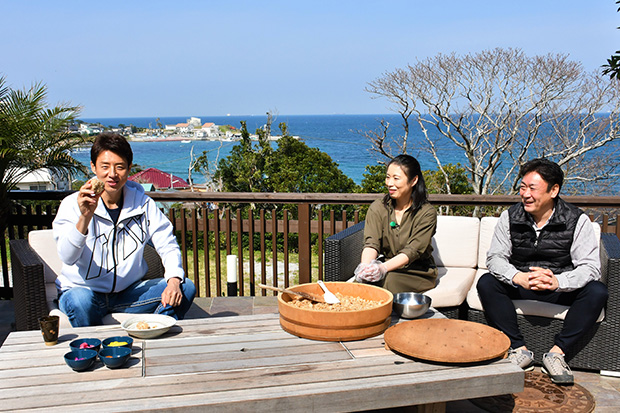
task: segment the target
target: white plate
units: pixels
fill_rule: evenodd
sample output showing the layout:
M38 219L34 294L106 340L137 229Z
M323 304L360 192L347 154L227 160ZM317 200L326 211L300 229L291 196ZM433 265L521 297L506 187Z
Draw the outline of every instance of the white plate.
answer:
M161 314L141 314L132 317L124 321L121 326L129 335L138 338L145 339L158 337L168 331L173 326L176 324L176 320L172 317ZM136 326L141 321L148 323L150 329L137 329Z

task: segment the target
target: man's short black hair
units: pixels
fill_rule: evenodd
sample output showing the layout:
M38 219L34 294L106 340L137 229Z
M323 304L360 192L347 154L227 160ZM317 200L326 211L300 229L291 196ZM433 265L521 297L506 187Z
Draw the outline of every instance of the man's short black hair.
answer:
M122 135L115 133L105 132L96 136L95 140L91 148L91 161L95 166L98 156L105 151L110 151L124 159L127 163L130 169L133 161L133 153L130 145L126 139Z
M519 179L520 179L530 172L537 172L548 185L547 192L550 191L553 186L557 184L561 190L564 177L564 173L558 164L545 158L538 158L529 161L522 165L519 172Z

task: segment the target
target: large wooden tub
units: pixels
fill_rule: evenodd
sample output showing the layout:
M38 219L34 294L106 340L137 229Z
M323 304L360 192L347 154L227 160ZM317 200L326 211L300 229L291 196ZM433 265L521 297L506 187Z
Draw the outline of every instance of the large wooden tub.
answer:
M284 330L299 337L324 341L347 341L358 340L378 335L384 332L390 325L391 319L393 295L387 290L375 286L363 284L342 282L325 282L327 288L334 293L338 292L344 295L364 298L369 300L384 301L381 306L365 310L340 312L320 311L295 307L286 303L293 299L287 294L280 294L278 298L278 307L280 315L280 324ZM294 286L289 289L320 295L324 293L316 283Z

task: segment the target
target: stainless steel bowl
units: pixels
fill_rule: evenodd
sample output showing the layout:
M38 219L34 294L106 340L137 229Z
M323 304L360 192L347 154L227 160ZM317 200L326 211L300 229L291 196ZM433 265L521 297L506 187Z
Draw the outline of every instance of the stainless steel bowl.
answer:
M399 293L394 295L393 304L393 309L399 317L411 319L419 317L427 312L431 304L431 298L421 293L407 292Z

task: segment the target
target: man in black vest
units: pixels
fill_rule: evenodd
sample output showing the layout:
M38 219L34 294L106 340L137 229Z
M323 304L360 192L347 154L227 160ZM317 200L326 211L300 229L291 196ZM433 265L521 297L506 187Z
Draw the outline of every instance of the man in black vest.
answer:
M574 380L572 373L564 359L565 351L575 344L596 322L606 302L608 294L606 287L600 280L599 241L588 218L581 210L558 197L563 181L563 172L556 163L543 158L531 160L523 165L518 174L521 178L520 191L521 201L502 213L496 227L487 257L487 268L491 271L479 279L477 289L489 323L506 334L512 340L508 358L525 370L533 370L534 356L527 348L523 336L518 328L516 311L512 299L535 300L570 306L565 318L562 330L555 338L553 347L543 355L543 370L556 384L572 384Z

